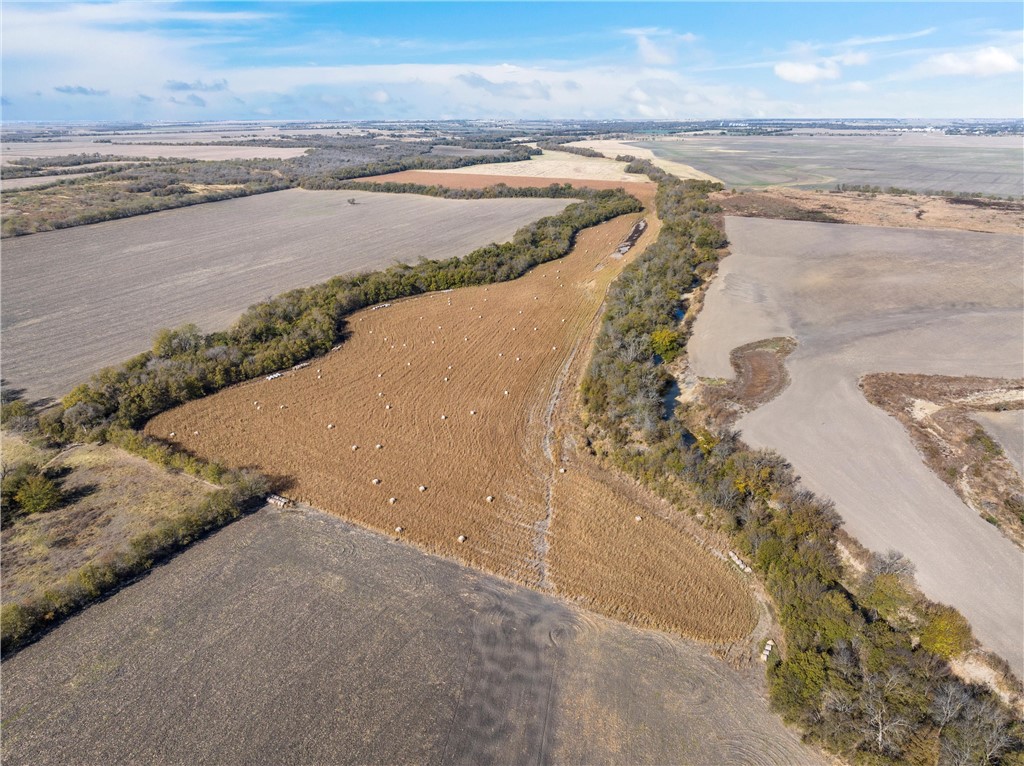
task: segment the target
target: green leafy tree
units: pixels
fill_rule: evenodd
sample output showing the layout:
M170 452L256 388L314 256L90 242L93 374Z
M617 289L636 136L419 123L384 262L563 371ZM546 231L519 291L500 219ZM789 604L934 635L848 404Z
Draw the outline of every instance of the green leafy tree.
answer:
M57 507L60 503L62 498L60 490L56 483L51 479L40 473L27 478L16 493L14 498L23 513L30 514L49 511Z
M670 362L677 357L680 351L682 343L682 334L676 331L667 328L663 328L654 331L651 335L651 346L654 352L660 356L665 362Z
M921 633L921 645L929 651L947 659L957 656L968 650L973 642L970 627L966 619L957 611L948 607L939 607L930 618Z

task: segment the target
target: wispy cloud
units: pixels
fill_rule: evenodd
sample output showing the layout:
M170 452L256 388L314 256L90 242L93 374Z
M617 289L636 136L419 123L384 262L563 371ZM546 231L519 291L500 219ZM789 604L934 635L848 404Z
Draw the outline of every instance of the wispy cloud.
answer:
M178 80L167 80L164 85L164 90L180 91L217 92L227 90L228 84L226 80L222 79L207 83L200 80L196 80L190 83Z
M838 43L836 47L855 47L905 41L919 38L931 35L937 31L937 27L931 27L912 32L868 37L852 37Z
M526 82L505 81L501 82L492 81L474 72L459 75L455 78L473 88L479 88L494 96L503 98L524 99L537 99L546 100L550 98L550 88L537 80Z
M77 95L94 97L105 96L109 94L109 90L101 90L78 85L73 86L69 85L55 86L54 89L57 92L69 95Z
M776 76L788 82L803 84L813 83L823 80L831 80L838 79L841 73L839 66L833 61L827 60L820 63L780 62L772 68Z
M689 32L680 34L672 30L655 27L631 28L622 30L623 34L633 37L637 48L637 53L643 63L654 66L667 66L676 62L676 49L680 43L694 43L699 38L694 34Z

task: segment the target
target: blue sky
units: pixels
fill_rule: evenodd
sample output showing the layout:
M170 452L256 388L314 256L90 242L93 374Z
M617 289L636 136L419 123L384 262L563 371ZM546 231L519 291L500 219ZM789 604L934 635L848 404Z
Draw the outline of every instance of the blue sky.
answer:
M763 117L1024 117L1024 5L1018 2L996 3L610 3L80 2L4 2L1 9L3 120L421 119L464 118L579 118L680 119Z

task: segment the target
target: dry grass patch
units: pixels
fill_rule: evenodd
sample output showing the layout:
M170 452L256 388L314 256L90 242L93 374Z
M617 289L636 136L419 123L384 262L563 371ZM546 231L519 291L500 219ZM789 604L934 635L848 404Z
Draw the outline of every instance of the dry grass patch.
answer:
M907 228L936 228L1011 234L1024 233L1024 203L993 200L902 194L810 191L783 187L773 187L762 191L722 192L711 195L727 215L775 219L829 222Z
M630 175L630 181L604 180L591 178L551 177L544 177L517 175L458 174L440 171L409 170L388 174L357 179L359 182L398 183L407 183L444 186L455 189L480 189L502 184L514 188L546 187L552 184L569 184L577 188L585 188L599 190L620 188L638 197L651 194L657 187L644 176Z
M57 509L20 517L5 525L2 532L3 604L8 605L54 587L63 578L90 563L101 563L126 548L129 540L196 505L213 491L213 487L183 474L170 473L113 446L92 444L75 446L53 457L53 451L39 450L19 438L4 434L3 445L5 469L9 470L21 462L30 461L47 468L48 472L57 476L65 500Z
M159 415L146 426L147 433L233 467L252 466L283 480L290 496L439 553L535 587L544 585L549 564L538 526L548 518L548 497L557 468L550 450L554 410L561 391L575 388L577 377L565 377L597 321L607 286L628 260L614 252L641 215L624 216L580 233L573 253L512 282L428 295L352 315L352 336L335 352L279 379L253 381ZM581 521L565 533L595 535L589 543L553 559L552 579L587 596L591 608L642 624L656 624L711 641L742 632L748 624L736 580L716 577L716 561L707 553L679 556L680 546L650 543L648 531L631 539L620 530ZM558 517L592 514L587 496L575 501L570 495ZM632 253L638 252L657 236L658 225L652 222ZM607 579L632 582L644 587L601 588ZM576 569L602 571L600 578L590 579ZM608 550L619 554L606 562Z

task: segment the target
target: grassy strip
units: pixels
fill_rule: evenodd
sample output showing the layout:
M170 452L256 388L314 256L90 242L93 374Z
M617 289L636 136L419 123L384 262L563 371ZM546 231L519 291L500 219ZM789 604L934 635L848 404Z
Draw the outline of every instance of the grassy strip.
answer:
M713 517L708 521L731 531L737 550L751 562L778 606L784 637L785 657L774 651L769 661L771 703L787 720L800 725L810 739L856 764L1021 763L1024 727L987 689L966 685L951 674L947 660L969 648L972 642L966 621L954 610L932 604L913 593L904 561L896 554L875 558L866 576L852 580L843 569L835 540L841 521L829 502L800 489L788 465L774 453L745 449L733 433L712 433L698 407L692 407L681 419L661 420L660 395L667 377L655 355L662 329L675 328L681 293L697 285L713 268L715 246L724 244L724 236L714 226L707 194L714 186L690 181L682 182L643 163L633 163L659 181L658 211L664 225L660 239L623 272L608 294L606 317L581 391L591 439L612 462L680 505L680 486L693 488ZM685 344L685 332L675 339Z
M181 470L203 479L219 481L220 487L194 507L172 519L166 519L153 528L128 540L122 548L68 574L51 586L19 602L4 605L0 611L0 644L4 657L14 652L69 616L111 593L201 537L237 518L263 499L267 491L267 482L259 475L246 471L228 471L218 466L172 450L133 431L109 428L107 438L119 447L168 469Z
M86 438L112 425L137 428L154 415L189 400L204 396L237 382L279 370L325 353L346 336L346 317L357 310L377 303L437 290L504 281L518 277L536 265L564 256L571 248L578 231L620 215L641 210L641 204L629 194L616 190L592 192L587 199L567 206L560 214L540 219L518 230L510 243L485 245L462 258L428 260L352 277L338 277L313 287L295 290L251 307L229 331L204 335L193 325L158 333L153 349L115 367L107 368L71 392L59 406L41 416L41 427L53 440Z

